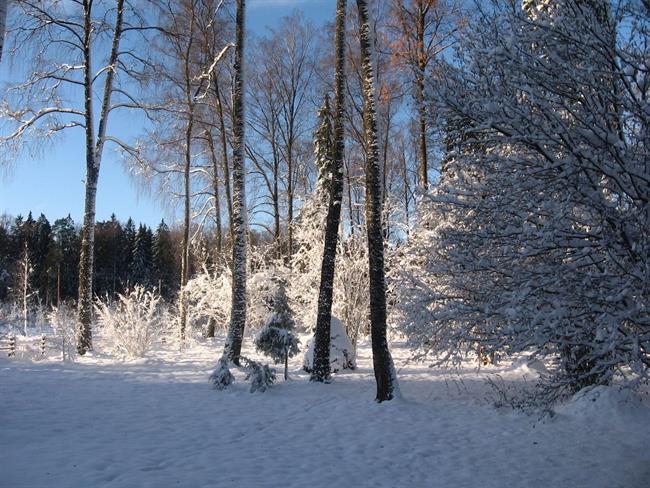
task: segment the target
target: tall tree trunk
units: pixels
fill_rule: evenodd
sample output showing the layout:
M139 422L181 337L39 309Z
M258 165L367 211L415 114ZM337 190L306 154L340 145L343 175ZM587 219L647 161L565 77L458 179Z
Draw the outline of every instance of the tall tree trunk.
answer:
M187 306L186 287L189 280L189 247L191 218L190 214L191 208L191 193L190 182L191 160L191 145L193 125L193 113L190 109L190 116L186 130L185 144L184 183L184 213L182 243L181 256L181 275L179 296L180 336L181 344L185 339L186 328L187 322Z
M78 305L79 335L77 348L80 355L85 354L92 346L92 333L91 329L92 311L92 289L96 200L96 196L99 168L96 164L95 157L93 99L92 98L92 82L93 76L91 62L91 7L92 3L88 0L83 0L84 28L83 52L84 62L84 92L86 155L86 179L84 213L84 220L82 230L79 273L79 300Z
M393 399L396 391L397 383L394 367L388 346L386 331L386 306L384 264L384 251L382 231L382 191L381 168L378 151L374 79L371 50L372 46L368 9L366 0L357 0L359 16L361 62L363 71L363 111L364 129L367 149L365 170L366 176L366 215L368 242L370 294L370 310L373 364L377 388L376 400L380 402Z
M83 4L84 18L84 35L83 50L84 62L85 131L86 141L86 185L79 271L79 298L78 307L79 335L77 347L78 353L82 355L92 348L92 332L91 328L92 312L92 290L97 184L105 140L112 93L122 32L124 0L116 0L117 14L104 90L97 138L95 144L92 90L93 76L91 58L91 13L92 2L84 0Z
M426 191L428 188L428 155L426 135L426 118L425 95L425 88L424 84L426 67L425 38L425 9L423 3L419 2L416 34L417 40L416 50L418 54L416 81L416 99L418 114L418 123L419 129L418 133L419 143L420 168L419 175L421 188Z
M190 236L191 214L191 153L194 119L194 96L192 92L192 75L190 69L190 59L194 37L194 18L192 14L189 26L188 41L184 55L184 72L185 94L188 113L188 118L185 132L184 177L184 213L181 255L181 271L179 297L180 340L182 345L185 340L188 308L186 292L186 287L189 280Z
M311 381L325 382L329 380L330 374L330 343L331 313L333 293L333 286L342 200L343 180L344 133L343 120L344 113L345 55L345 25L347 9L347 0L337 0L335 46L336 57L335 66L335 82L334 133L332 167L332 178L324 241L324 248L322 260L317 319L314 341L314 357Z
M211 129L207 129L207 140L210 147L210 151L213 169L213 189L215 201L215 211L216 241L215 245L216 249L216 254L215 258L220 258L222 253L222 228L221 205L219 182L219 167L214 145L214 140L212 134Z
M7 11L8 9L8 0L0 0L0 59L1 61L3 51L5 31Z
M216 74L213 74L213 79L219 119L219 124L222 152L222 160L224 179L224 185L229 223L229 231L231 246L234 241L233 215L232 204L230 166L228 155L227 136L225 125L225 120L220 90Z
M289 134L289 140L287 150L287 171L288 175L287 196L288 205L287 218L288 243L287 254L288 260L291 260L293 252L293 225L294 203L294 196L293 175L294 171L293 150L293 129L290 129Z
M233 213L232 217L234 234L233 249L233 269L231 319L227 338L224 349L224 356L238 366L246 320L247 293L246 288L247 244L248 233L245 182L246 173L244 147L245 142L244 83L245 0L237 0L236 23L236 39L234 71L235 71L233 106L234 123L233 132L234 139L233 150Z

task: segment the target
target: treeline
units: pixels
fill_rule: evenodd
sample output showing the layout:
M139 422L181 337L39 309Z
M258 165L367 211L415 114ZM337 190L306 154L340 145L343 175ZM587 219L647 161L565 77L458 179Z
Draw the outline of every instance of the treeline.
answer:
M27 285L32 302L44 305L56 305L65 301L77 301L78 296L81 237L80 228L69 215L50 223L44 213L34 220L31 211L26 218L19 216L15 218L4 216L0 221L0 301L12 301L23 296L24 269L27 268ZM177 229L172 229L162 220L155 230L143 224L136 225L130 217L124 224L112 214L111 219L95 223L95 249L93 289L96 295L102 297L112 297L135 285L158 289L164 298L171 300L178 292L180 233Z

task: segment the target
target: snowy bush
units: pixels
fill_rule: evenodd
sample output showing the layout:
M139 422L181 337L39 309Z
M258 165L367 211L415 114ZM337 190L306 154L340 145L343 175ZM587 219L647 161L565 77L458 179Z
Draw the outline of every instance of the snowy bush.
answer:
M248 371L246 378L251 383L250 392L253 393L257 391L262 392L266 391L267 388L271 387L274 382L276 377L275 370L269 367L268 365L259 363L258 362L246 359Z
M232 280L230 268L226 267L217 273L211 271L205 266L202 271L189 280L185 290L188 301L189 309L188 323L199 323L213 320L217 329L226 330L230 319L231 295L231 286Z
M222 357L218 361L217 365L211 374L209 378L216 390L223 390L225 389L234 382L234 377L230 371L228 367L228 362L226 358Z
M280 283L276 294L274 298L273 309L273 314L268 318L266 323L257 335L255 339L255 343L257 350L271 357L275 363L284 362L284 378L287 379L288 373L288 359L296 355L299 351L298 346L300 342L294 333L295 325L290 307L289 307L284 285Z
M154 291L149 291L140 285L136 285L132 290L117 295L117 299L113 302L104 302L98 301L95 306L98 322L108 343L108 349L114 353L130 358L144 357L150 349L157 336L161 331L164 325L162 318L162 298Z
M345 369L356 369L356 358L354 350L350 341L340 320L332 315L331 319L330 338L331 336L330 348L330 369L333 374ZM313 363L314 349L314 342L313 338L308 341L307 348L304 357L303 367L306 372L311 372Z
M54 332L55 336L59 339L62 356L62 360L73 359L77 353L77 344L78 332L76 307L64 303L57 307L52 308L48 315L48 320Z
M408 340L422 351L460 362L468 349L480 344L483 353L512 354L531 351L543 360L550 373L541 377L540 386L552 400L592 385L605 385L621 380L633 386L648 380L650 345L648 312L650 259L648 161L650 157L650 114L648 107L647 11L637 2L623 2L614 12L607 3L563 0L550 9L521 10L508 1L493 1L494 10L478 12L452 63L441 62L439 82L430 92L438 106L435 111L447 128L447 150L440 183L421 205L420 219L396 272L401 275L399 303Z

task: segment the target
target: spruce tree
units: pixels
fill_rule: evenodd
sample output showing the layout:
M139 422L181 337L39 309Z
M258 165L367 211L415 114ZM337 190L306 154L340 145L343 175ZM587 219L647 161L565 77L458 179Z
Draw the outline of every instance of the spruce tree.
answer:
M255 342L257 350L269 356L276 364L284 361L284 379L287 380L288 376L288 359L296 355L299 351L298 347L300 340L294 335L295 327L295 323L293 319L293 313L289 305L285 289L285 285L281 281L278 285L277 291L273 301L273 313L268 319L266 323L256 337Z
M176 268L176 260L174 254L174 248L171 235L167 225L162 219L156 230L153 240L153 264L155 284L159 289L159 293L166 299L170 299L176 289L177 283L176 279L178 275Z
M154 285L152 277L153 273L153 260L152 251L153 237L151 231L146 225L140 224L136 236L132 256L133 256L132 267L133 285L138 284L150 289Z

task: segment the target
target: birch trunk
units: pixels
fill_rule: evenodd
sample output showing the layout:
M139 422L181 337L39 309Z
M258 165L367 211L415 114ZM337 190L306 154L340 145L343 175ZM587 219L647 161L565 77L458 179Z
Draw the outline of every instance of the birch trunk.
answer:
M92 348L92 290L94 247L94 237L96 209L96 195L99 172L105 139L113 85L119 51L119 45L122 33L124 0L116 0L117 13L104 89L97 139L95 144L93 99L93 79L91 50L92 26L91 22L92 0L83 0L84 24L83 54L84 60L84 95L86 151L86 183L79 271L79 296L78 309L79 335L77 347L78 353L82 355Z
M333 287L337 246L342 202L343 182L344 131L343 122L344 111L345 57L345 24L347 8L347 0L337 0L335 46L336 55L335 68L335 83L334 132L332 170L332 178L324 241L324 248L322 260L317 319L314 341L314 361L310 381L324 382L329 380L330 374L330 336Z
M246 312L247 294L246 287L247 239L248 233L245 182L246 173L244 147L245 134L244 125L244 47L245 17L245 0L237 0L235 61L234 68L235 74L234 85L233 108L234 121L233 132L233 197L232 222L234 235L233 248L233 267L231 321L224 349L224 356L238 366L246 320Z
M184 55L184 72L185 94L188 113L187 125L185 129L184 182L184 210L183 231L181 255L181 271L179 297L180 340L182 345L185 339L186 331L188 308L187 304L186 287L189 280L189 258L191 214L191 153L194 119L194 97L192 91L192 76L190 70L190 56L193 44L194 32L194 15L192 15L188 28L189 30L188 41Z
M77 349L79 354L82 355L92 348L92 333L91 329L92 313L92 290L96 196L99 169L95 163L93 98L92 97L91 36L91 11L92 1L83 0L84 30L83 53L85 64L84 68L85 126L86 150L86 180L84 210L84 220L82 230L79 273L79 300L78 304L79 334Z
M373 68L372 63L372 43L367 0L357 0L359 15L360 47L363 76L362 82L363 94L363 121L367 149L365 173L366 191L366 215L368 242L370 294L370 311L373 363L377 389L376 401L380 402L392 399L396 393L397 383L394 367L388 346L386 331L386 309L383 236L382 227L382 183L377 136L377 122Z

